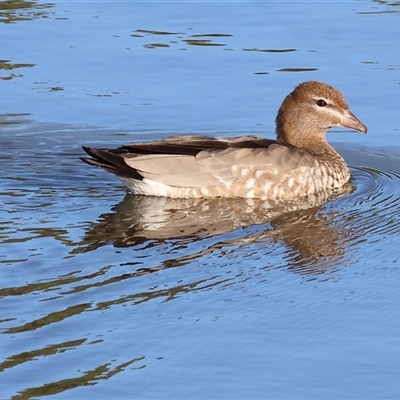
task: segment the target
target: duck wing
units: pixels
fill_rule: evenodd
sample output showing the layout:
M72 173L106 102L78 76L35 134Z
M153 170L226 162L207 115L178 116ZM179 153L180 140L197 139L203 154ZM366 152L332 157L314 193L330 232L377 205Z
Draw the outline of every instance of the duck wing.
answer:
M139 180L146 179L171 186L198 188L228 184L239 178L244 179L249 171L263 171L272 177L284 171L292 170L304 165L312 166L314 162L309 154L298 149L278 144L274 141L255 136L248 136L218 139L212 137L195 135L180 135L157 141L131 144L112 150L85 148L83 149L94 158L81 158L86 162L104 169L120 177L125 177Z

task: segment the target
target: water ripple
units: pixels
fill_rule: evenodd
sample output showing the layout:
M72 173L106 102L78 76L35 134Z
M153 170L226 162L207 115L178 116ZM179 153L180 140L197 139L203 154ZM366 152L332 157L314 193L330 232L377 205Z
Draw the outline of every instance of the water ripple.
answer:
M395 169L396 163L381 154L358 159L350 154L348 162L352 167L352 180L341 193L297 201L284 206L267 204L256 200L232 199L207 199L181 200L127 195L110 209L110 205L123 194L117 182L103 173L89 170L83 176L81 166L76 161L79 151L59 144L57 140L43 139L37 150L26 148L22 142L3 142L8 149L2 196L4 205L0 239L5 254L0 259L0 265L18 267L19 274L8 278L0 291L5 312L2 322L2 333L12 335L60 324L88 313L126 305L137 306L146 303L171 301L198 292L215 290L228 296L244 296L258 285L264 286L276 271L286 271L310 281L339 280L341 271L357 264L364 265L364 254L381 269L397 261L398 238L400 231L400 172ZM26 318L15 318L15 304L28 304L25 312L33 314ZM35 316L33 312L39 304L47 310L45 316ZM281 280L280 291L289 283L279 275L274 275L275 284ZM354 273L361 272L358 265ZM368 166L361 165L367 160Z

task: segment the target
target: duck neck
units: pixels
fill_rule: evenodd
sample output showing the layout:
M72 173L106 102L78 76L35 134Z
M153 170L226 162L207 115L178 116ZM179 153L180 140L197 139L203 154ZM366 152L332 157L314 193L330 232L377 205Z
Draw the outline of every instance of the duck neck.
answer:
M296 132L296 135L289 134L284 130L277 130L276 134L277 136L277 140L279 143L292 146L306 150L313 155L316 152L320 153L321 152L329 151L331 147L328 143L323 135L309 135L311 133L303 134Z

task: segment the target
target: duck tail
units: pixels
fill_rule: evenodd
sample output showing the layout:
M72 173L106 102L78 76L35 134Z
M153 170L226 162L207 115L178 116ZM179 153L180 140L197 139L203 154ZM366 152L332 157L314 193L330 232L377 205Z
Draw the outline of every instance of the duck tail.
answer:
M114 152L111 150L103 149L99 149L82 146L83 150L93 158L81 157L80 158L82 161L90 165L98 167L119 177L123 177L130 178L138 180L142 180L143 178L134 168L130 167L125 163L124 158L119 152Z

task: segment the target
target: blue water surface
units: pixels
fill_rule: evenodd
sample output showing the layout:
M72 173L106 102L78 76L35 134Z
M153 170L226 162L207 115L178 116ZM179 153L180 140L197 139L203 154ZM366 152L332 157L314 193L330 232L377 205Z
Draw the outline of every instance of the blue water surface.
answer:
M400 396L399 244L400 240L400 51L400 2L362 0L342 2L171 2L97 1L71 2L13 1L0 3L0 162L2 166L0 181L0 399L88 399L132 398L145 399L394 399ZM342 90L353 112L370 128L367 135L334 129L327 136L351 166L353 191L322 206L268 219L253 205L232 201L172 202L127 196L116 178L80 162L81 146L114 147L131 141L159 139L179 132L224 136L252 134L273 138L276 111L284 97L301 81L322 80Z

